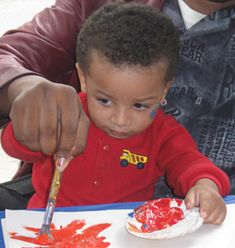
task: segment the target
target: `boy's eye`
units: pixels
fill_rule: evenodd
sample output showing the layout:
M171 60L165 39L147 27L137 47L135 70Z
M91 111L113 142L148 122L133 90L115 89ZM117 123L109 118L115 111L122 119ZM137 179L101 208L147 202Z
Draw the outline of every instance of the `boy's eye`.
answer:
M146 109L149 107L145 104L139 103L135 103L134 106L135 109Z
M105 98L98 98L98 100L101 104L106 105L110 105L111 103L111 101Z

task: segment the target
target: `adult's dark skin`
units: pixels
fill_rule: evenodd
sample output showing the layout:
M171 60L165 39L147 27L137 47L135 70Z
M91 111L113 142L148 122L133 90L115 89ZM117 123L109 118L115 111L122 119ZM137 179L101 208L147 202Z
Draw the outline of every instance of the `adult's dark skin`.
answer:
M73 87L62 84L53 83L39 76L32 75L19 78L8 86L8 101L5 101L5 110L9 110L9 114L13 124L14 132L16 139L29 148L34 151L40 151L47 155L52 155L56 153L66 156L75 156L80 153L84 149L86 142L87 132L89 125L89 121L87 117L84 113L76 91Z
M207 15L217 10L222 9L227 7L232 6L235 4L235 1L233 0L184 0L184 1L188 6L196 11L201 13Z

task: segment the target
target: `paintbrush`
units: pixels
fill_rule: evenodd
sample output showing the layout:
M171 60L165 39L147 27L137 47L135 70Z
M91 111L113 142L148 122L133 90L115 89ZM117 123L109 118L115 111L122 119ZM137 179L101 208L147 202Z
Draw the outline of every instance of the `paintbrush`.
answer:
M39 232L39 235L42 235L47 234L49 238L53 238L51 234L50 229L51 224L55 209L56 201L57 197L60 187L62 175L64 168L67 167L67 166L71 159L67 159L64 157L56 157L55 160L55 169L51 185L50 191L46 208L45 212L42 226Z

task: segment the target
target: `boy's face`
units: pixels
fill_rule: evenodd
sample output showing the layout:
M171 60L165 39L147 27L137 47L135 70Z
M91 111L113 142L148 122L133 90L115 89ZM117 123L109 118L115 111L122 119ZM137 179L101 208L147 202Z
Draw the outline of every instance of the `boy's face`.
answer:
M165 63L161 62L149 67L129 67L119 68L108 62L101 56L94 52L92 55L90 64L89 73L84 73L79 66L77 66L79 77L81 82L82 90L87 93L87 101L89 114L91 119L97 127L101 129L107 134L115 138L123 139L137 134L143 131L151 124L153 120L150 116L151 111L163 100L171 83L164 82L164 78L167 67Z

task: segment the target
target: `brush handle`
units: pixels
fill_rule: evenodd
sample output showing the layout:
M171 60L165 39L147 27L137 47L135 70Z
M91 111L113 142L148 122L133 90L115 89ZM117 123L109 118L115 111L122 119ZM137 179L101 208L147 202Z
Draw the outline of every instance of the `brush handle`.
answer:
M49 198L47 204L45 214L44 216L43 225L50 226L53 216L54 213L57 196L59 191L61 182L62 172L58 170L58 169L56 166L54 173L52 182L50 190Z
M50 201L50 199L55 202L60 188L61 182L62 173L56 166L54 173L52 182L50 190L49 199Z
M46 208L45 212L42 226L39 232L39 234L47 234L51 237L50 228L55 209L57 196L60 188L62 175L64 169L65 169L72 158L73 157L67 158L66 158L62 156L58 157L59 156L55 156L55 169L51 185L50 191Z

